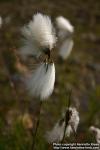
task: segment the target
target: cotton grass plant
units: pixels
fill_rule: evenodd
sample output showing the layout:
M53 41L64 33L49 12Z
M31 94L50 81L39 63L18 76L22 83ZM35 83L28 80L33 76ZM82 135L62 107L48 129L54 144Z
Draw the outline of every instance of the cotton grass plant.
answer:
M23 46L20 48L19 53L20 54L22 58L26 59L30 56L34 58L35 57L39 58L40 55L45 55L46 57L38 66L35 70L31 71L25 79L25 83L30 95L41 98L40 99L40 100L44 100L46 99L52 94L54 86L55 80L55 67L54 63L51 58L51 51L54 47L56 42L56 37L54 31L53 24L52 26L51 20L48 16L38 13L33 16L33 20L29 22L29 24L23 27L22 30L22 34L24 38L23 41Z
M69 137L71 134L72 133L76 133L79 122L79 115L76 109L77 108L73 108L71 106L68 110L68 107L65 114L64 113L61 119L57 122L52 130L46 133L46 138L49 143L58 142L59 142L63 141L65 137ZM67 117L67 122L66 119L66 115ZM65 128L66 125L66 130ZM65 134L64 132L65 129Z
M66 137L70 137L72 132L73 133L76 135L77 130L79 123L80 119L79 114L75 107L71 107L71 91L69 91L68 94L69 98L68 96L68 102L66 107L67 107L63 113L62 112L62 116L57 122L54 126L52 130L51 131L47 131L45 137L48 143L59 142L62 144L64 141Z
M23 39L23 44L21 48L19 49L19 53L21 57L24 61L31 57L34 59L39 59L41 55L44 56L44 60L37 65L37 68L36 68L28 73L29 74L25 77L24 82L29 93L32 97L35 97L40 99L40 106L37 123L36 128L34 135L34 139L32 145L32 149L34 149L35 139L37 132L39 124L41 111L42 101L45 101L52 93L54 88L55 78L55 66L53 61L51 57L51 52L54 47L56 43L56 40L55 31L51 21L50 17L47 16L40 13L38 13L34 15L32 21L30 21L28 25L24 26L21 31L24 38Z
M47 143L59 142L63 143L66 137L68 137L72 134L70 133L74 133L76 136L76 132L79 124L80 119L79 114L75 107L71 107L70 104L71 106L71 92L70 90L69 95L68 105L66 109L63 113L61 119L59 119L51 131L48 131L45 136L47 141L49 142Z
M56 18L56 24L58 31L58 35L60 43L59 48L59 56L64 60L66 60L69 56L71 53L74 43L72 37L72 36L74 32L74 28L68 19L67 19L62 16L60 16Z

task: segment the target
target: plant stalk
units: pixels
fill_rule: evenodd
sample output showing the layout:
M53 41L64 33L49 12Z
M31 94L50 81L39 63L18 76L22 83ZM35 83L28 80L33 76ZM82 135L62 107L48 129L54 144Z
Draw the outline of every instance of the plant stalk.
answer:
M40 122L41 112L42 105L42 101L40 101L40 106L38 115L38 119L36 124L36 128L34 134L32 131L32 137L33 137L31 149L32 150L36 149L35 148L36 138L39 126Z

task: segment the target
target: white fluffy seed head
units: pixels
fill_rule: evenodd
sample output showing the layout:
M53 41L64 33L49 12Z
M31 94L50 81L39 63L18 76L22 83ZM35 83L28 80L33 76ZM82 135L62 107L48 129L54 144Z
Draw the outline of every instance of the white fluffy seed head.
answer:
M35 72L31 72L29 76L25 79L25 83L28 90L31 96L38 97L42 100L44 100L48 98L52 93L54 88L55 78L55 68L54 63L48 63L50 64L43 63L37 68L35 68L37 69L33 71Z
M80 120L78 110L77 112L76 108L74 108L70 107L69 110L71 113L71 115L68 123L72 128L76 133L76 131Z
M45 137L48 142L48 143L59 142L62 140L64 134L65 122L64 120L61 125L59 122L59 120L55 125L53 129L52 130L47 132ZM71 126L69 124L66 129L65 136L67 137L71 136L70 135L73 131Z
M64 117L65 119L65 114L63 114L62 117L62 119L57 122L52 130L46 133L46 137L45 135L47 141L50 143L56 142L60 142L62 140L64 133L65 124L65 120ZM79 115L76 109L77 108L74 108L70 107L69 110L71 113L70 120L69 118L68 124L66 128L65 136L67 137L71 136L70 135L73 131L76 132L79 122Z
M47 132L46 135L46 139L48 142L49 143L58 142L62 140L63 136L64 129L65 123L64 121L61 126L60 124L59 126L59 122L57 122L52 130Z
M67 19L62 16L60 16L56 18L56 24L58 28L58 29L70 32L71 33L75 32L74 31L74 28L71 24L68 19Z
M24 43L20 50L20 53L23 57L23 55L26 56L29 54L36 55L39 53L39 54L46 48L50 49L51 50L54 46L56 42L56 38L55 33L53 26L51 22L51 20L47 15L43 15L43 14L38 13L33 16L33 20L29 22L29 24L28 25L23 27L22 30L22 34L24 37Z
M59 56L64 60L66 60L71 53L74 43L72 39L69 38L63 42L59 50Z
M39 45L40 43L40 46L50 47L48 48L52 49L56 41L54 29L52 25L51 20L48 16L40 14L40 13L37 14L33 16L33 21L30 22L30 27L32 30L34 39L36 40Z
M88 129L95 134L95 137L98 144L100 144L100 129L93 126L92 126Z

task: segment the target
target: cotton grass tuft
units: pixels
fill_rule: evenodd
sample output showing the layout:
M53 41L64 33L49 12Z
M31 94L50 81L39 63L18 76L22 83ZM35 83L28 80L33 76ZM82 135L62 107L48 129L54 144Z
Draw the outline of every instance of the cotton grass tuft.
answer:
M74 28L71 24L70 21L62 16L60 16L56 18L56 24L59 30L64 32L66 33L70 32L68 33L73 33L74 32Z
M54 88L55 78L55 68L54 63L41 63L34 71L29 74L29 75L25 80L25 82L27 89L28 90L30 95L35 97L39 97L42 100L44 100L48 98L52 93Z
M41 53L45 53L46 48L47 49L52 50L52 49L54 46L56 42L56 38L54 28L51 21L50 17L49 17L46 15L40 14L42 13L38 13L34 15L32 20L28 23L30 24L24 26L21 31L24 38L23 39L23 44L19 51L20 54L22 58L26 59L28 55L29 56L32 55L32 56L37 57L41 55Z
M71 53L74 43L72 37L72 36L74 32L74 28L68 19L67 19L62 16L60 16L56 18L56 25L58 29L58 33L59 41L60 45L59 43L59 56L64 60L66 60L69 56Z
M46 136L47 141L50 143L56 142L60 142L62 139L64 134L64 130L66 122L65 121L65 114L63 114L61 119L57 122L52 130L47 132L45 138ZM72 108L71 106L68 110L71 114L69 120L68 120L66 129L65 133L65 137L69 137L71 133L74 133L78 130L77 129L79 122L80 118L79 120L79 115L76 109L77 108Z

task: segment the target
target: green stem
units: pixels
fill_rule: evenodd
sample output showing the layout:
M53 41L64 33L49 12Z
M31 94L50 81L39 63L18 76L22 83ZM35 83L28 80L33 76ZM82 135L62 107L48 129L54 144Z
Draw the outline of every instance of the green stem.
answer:
M66 129L68 125L68 122L70 118L70 112L69 112L70 103L71 103L71 93L72 91L69 92L69 96L68 96L68 104L67 104L68 109L66 110L66 113L65 113L65 127L64 127L63 137L62 136L61 145L62 145L63 142L64 142L64 139L65 139L65 133L66 133ZM61 146L61 147L63 147ZM60 149L61 149L61 148Z
M32 142L31 150L34 150L36 139L36 137L38 130L40 122L41 112L42 105L42 101L40 101L40 106L39 110L38 119L36 125L35 133L32 132L33 141Z

